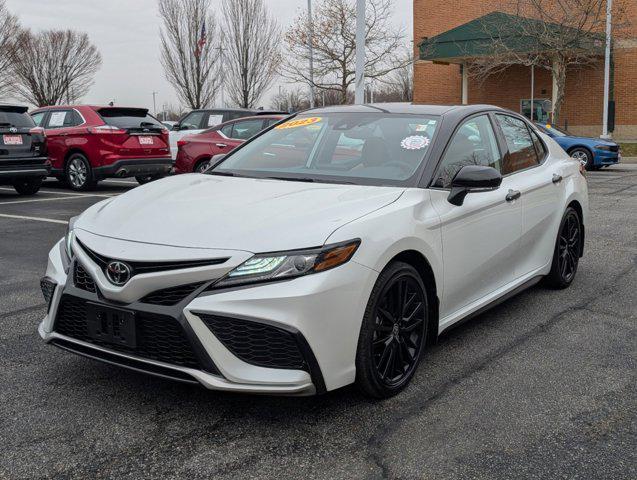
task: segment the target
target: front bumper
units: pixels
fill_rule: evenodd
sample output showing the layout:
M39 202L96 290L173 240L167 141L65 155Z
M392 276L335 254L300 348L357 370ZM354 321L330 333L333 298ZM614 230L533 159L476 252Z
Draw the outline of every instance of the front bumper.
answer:
M615 152L596 149L593 151L594 157L594 165L611 165L619 163L621 158L619 152Z
M179 322L200 362L200 367L194 368L148 357L133 351L126 352L73 335L63 335L57 327L60 316L58 311L65 295L120 308L122 303L103 297L108 288L95 273L96 293L79 290L74 283L73 275L65 273L60 246L56 245L50 253L46 276L56 285L47 314L39 326L39 334L48 343L84 356L166 378L200 384L209 389L240 392L291 395L309 395L335 389L353 382L355 378L355 358L361 320L377 273L352 261L336 269L292 280L256 286L205 292L205 284L175 306L165 307L145 304L138 298L122 306L144 314L159 314ZM257 326L282 332L297 345L303 360L303 368L282 368L267 364L287 354L281 351L281 343L267 345L267 335L256 338L247 330L240 330L250 346L269 347L269 358L265 364L259 362L264 352L246 359L241 336L229 342L224 332L213 328L209 320L213 317L229 323L242 321L244 326ZM176 271L162 272L162 279L170 284ZM89 263L78 254L76 262Z
M94 173L98 178L117 177L123 178L128 177L144 175L161 175L168 174L172 171L173 165L173 160L169 157L163 157L159 158L147 158L119 160L111 164L93 168Z
M47 157L31 157L29 158L4 158L0 159L0 179L4 180L28 177L45 177L51 173L51 165Z

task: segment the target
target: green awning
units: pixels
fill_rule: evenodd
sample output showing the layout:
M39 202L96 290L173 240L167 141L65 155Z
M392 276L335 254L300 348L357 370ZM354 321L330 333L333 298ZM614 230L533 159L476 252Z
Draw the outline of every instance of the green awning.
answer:
M492 56L502 53L502 50L520 53L542 52L555 50L557 42L551 42L551 32L565 40L565 48L593 50L603 53L604 34L592 34L584 35L577 29L496 11L422 41L419 45L419 59L452 63L461 63L467 59Z

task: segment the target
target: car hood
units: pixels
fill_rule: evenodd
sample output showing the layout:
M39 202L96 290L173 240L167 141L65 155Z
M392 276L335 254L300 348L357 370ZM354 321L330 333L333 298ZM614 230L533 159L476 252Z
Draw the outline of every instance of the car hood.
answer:
M147 243L194 248L229 249L257 252L264 252L321 246L334 231L343 225L396 201L405 189L396 187L362 186L229 177L197 174L175 176L141 186L115 198L103 201L89 208L75 223L75 227L100 236Z
M615 142L609 141L603 139L590 137L584 137L569 136L565 137L556 137L555 140L561 140L566 143L570 144L579 143L589 146L601 145L614 146L618 145Z

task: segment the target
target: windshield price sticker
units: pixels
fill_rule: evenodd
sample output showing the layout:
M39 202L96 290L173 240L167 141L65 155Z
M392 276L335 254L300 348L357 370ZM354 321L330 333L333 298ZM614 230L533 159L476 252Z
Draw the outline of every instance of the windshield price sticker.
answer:
M414 135L416 136L411 136L407 137L401 141L401 147L406 150L419 150L424 148L428 146L430 142L429 138L424 136Z
M275 129L286 129L302 127L318 123L322 121L322 117L308 117L310 118L305 118L289 121L275 127Z

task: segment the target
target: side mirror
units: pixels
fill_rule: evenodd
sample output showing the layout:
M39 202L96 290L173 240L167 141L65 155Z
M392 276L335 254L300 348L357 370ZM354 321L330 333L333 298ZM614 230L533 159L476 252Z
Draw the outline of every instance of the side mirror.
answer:
M467 194L471 192L491 191L498 189L502 181L502 177L499 171L491 167L476 165L468 165L461 168L452 180L450 193L447 200L452 204L458 206L462 205Z

